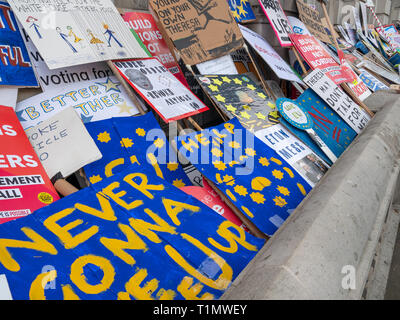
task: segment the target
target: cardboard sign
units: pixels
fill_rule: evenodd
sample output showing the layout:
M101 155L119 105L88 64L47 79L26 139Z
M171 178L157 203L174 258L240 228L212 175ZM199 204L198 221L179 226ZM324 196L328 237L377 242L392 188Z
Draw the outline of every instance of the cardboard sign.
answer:
M297 76L291 68L286 62L272 47L265 39L256 33L249 29L243 26L240 26L240 29L243 35L243 36L250 45L262 58L271 68L274 72L279 78L300 83L302 83L301 79Z
M18 120L13 108L0 106L0 142L1 146L0 165L0 224L4 222L28 215L34 211L59 199L59 197L49 179Z
M74 107L84 123L92 121L96 121L113 117L119 117L138 114L139 112L133 104L125 90L120 83L114 76L90 81L84 81L79 83L60 86L22 101L17 104L16 111L19 120L25 130L30 128L49 118L58 112L70 106Z
M346 124L340 116L335 112L315 93L311 89L307 89L296 101L299 105L309 113L313 120L314 124L313 129L317 134L334 154L338 159L355 138L357 134L350 126Z
M390 88L380 81L370 73L364 69L363 68L359 68L360 73L361 72L359 76L360 78L365 84L369 88L374 92L381 90L390 90L388 89Z
M166 137L152 113L147 113L146 115L135 117L129 117L117 118L94 122L86 124L86 128L103 155L102 159L84 166L84 170L90 182L94 184L122 171L131 166L144 167L149 167L148 171L168 181L175 186L179 188L191 184L179 163L176 154L170 146Z
M241 126L238 119L233 119L223 124L201 131L177 137L177 144L179 152L201 171L203 175L213 182L260 230L270 236L274 234L300 203L311 189L307 182L296 172L291 169L288 163L284 160L272 149L268 147L261 141Z
M31 38L49 68L53 69L88 63L116 59L147 57L148 55L126 25L118 11L110 0L99 0L84 4L79 0L73 0L61 3L45 2L38 0L32 0L28 3L24 0L10 0L8 1L23 27Z
M196 66L200 73L204 75L217 74L238 74L238 72L231 56L227 55L222 57L207 61L196 65Z
M310 73L304 80L310 88L314 90L346 123L359 134L369 122L370 118L344 91L325 75L322 71L317 69Z
M314 37L307 35L291 34L290 37L293 43L302 56L313 70L318 69L322 70L335 84L339 84L345 82L349 82L353 80L341 67L332 57L318 42Z
M331 39L327 33L323 24L322 24L319 12L310 7L307 3L302 0L296 0L297 7L299 12L300 19L307 27L310 32L317 38L322 41L328 43L332 43Z
M232 14L236 21L237 22L243 23L250 22L256 20L256 17L252 9L252 8L251 4L249 0L227 0Z
M218 299L226 290L264 244L265 240L255 238L196 199L184 193L153 174L132 168L60 200L28 217L0 226L0 241L5 248L0 254L0 274L6 275L12 296L16 300L39 299L56 300L69 299L94 300L149 300ZM236 243L228 250L229 243ZM15 250L16 240L19 246Z
M226 55L242 47L243 41L240 31L230 11L228 4L226 0L184 0L168 1L150 0L149 5L154 12L158 20L178 51L184 62L189 65L193 65Z
M186 86L188 87L187 82L178 64L175 60L160 32L152 15L148 13L136 12L127 12L123 14L123 18L126 22L131 30L132 30L137 34L152 56L158 59L174 76Z
M282 8L279 0L259 0L260 5L268 19L282 47L287 47L292 45L291 39L289 38L289 34L293 32L284 10Z
M31 65L30 60L19 30L16 19L7 2L0 1L0 85L16 86L23 87L37 87L38 83Z
M208 110L208 107L201 101L188 89L171 74L168 69L164 66L155 58L125 61L113 61L114 65L126 80L135 90L160 116L166 123L188 117Z
M68 107L50 118L42 122L38 125L26 131L29 141L30 141L49 177L54 177L59 171L63 177L67 177L87 164L100 159L102 155L73 107Z

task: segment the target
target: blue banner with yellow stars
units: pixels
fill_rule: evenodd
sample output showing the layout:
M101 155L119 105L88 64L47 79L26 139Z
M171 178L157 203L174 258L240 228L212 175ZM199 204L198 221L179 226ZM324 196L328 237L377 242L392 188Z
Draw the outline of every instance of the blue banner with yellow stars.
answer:
M264 244L265 240L253 237L241 228L227 220L194 198L153 174L146 174L132 166L126 170L60 200L28 216L0 226L0 274L4 275L13 299L65 300L103 300L118 299L129 300L216 299L221 296Z
M124 170L129 166L133 166L142 170L146 170L168 181L178 188L192 184L184 172L177 158L176 153L169 143L164 132L151 112L142 116L132 117L122 117L87 123L86 128L98 147L103 156L103 158L84 167L84 170L89 181L93 184Z
M351 127L344 122L340 116L323 101L315 92L308 88L301 96L297 98L296 102L306 110L312 117L314 124L313 129L335 155L338 159L355 138L357 134Z
M206 177L212 181L233 203L240 210L265 234L272 236L296 208L311 189L308 183L285 161L275 152L243 127L236 118L221 125L198 132L176 138L179 152L185 157Z
M256 17L253 11L249 0L228 0L228 3L233 16L235 18L236 22L247 22L256 20Z

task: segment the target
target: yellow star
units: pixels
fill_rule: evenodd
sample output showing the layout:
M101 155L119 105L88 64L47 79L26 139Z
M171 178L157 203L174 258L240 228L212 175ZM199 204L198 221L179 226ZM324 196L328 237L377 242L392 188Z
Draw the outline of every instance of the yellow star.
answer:
M258 93L257 95L262 98L265 99L268 97L263 93Z
M142 137L146 135L146 131L145 130L141 128L137 128L136 131L136 133L137 135Z
M235 184L235 180L234 177L227 175L226 174L223 178L223 182L225 182L225 184L229 186L233 186Z
M236 84L242 85L242 81L237 78L233 79L233 80L235 83Z
M283 172L282 172L279 170L276 170L272 171L272 174L276 179L281 180L282 180L284 175Z
M290 192L286 187L278 186L277 189L281 194L285 196L289 196L290 194Z
M251 199L258 204L264 204L264 203L266 200L263 194L262 194L258 192L254 192L250 194Z
M123 113L127 113L131 115L134 115L134 113L131 113L130 109L134 109L136 108L127 105L126 101L125 100L122 104L116 105L120 110L119 112L120 114Z
M248 84L247 87L248 88L251 90L256 90L256 87L254 85Z
M113 90L117 92L121 92L119 88L117 87L121 84L117 82L115 83L109 78L107 78L106 82L102 83L98 82L95 84L98 84L106 88L106 91L104 92L107 92L111 90Z
M128 148L132 147L134 143L133 142L130 138L122 138L122 141L121 139L120 143L122 147Z
M217 148L213 148L211 151L212 154L217 157L221 157L223 156L223 152L219 149Z
M185 187L185 183L181 180L183 179L175 179L172 184L176 187L178 188Z
M229 141L229 145L228 143L229 147L230 147L234 149L236 149L240 148L240 144L239 143L235 141L231 141L230 143Z
M225 76L221 78L224 82L230 83L232 81L227 77Z
M227 168L226 164L221 161L215 161L217 162L213 162L213 164L215 167L217 169L221 171L223 171Z
M240 21L240 15L236 12L238 11L232 11L233 17L238 21Z
M259 159L259 163L263 166L267 167L271 164L270 163L268 159L264 157L262 157Z
M287 204L286 200L279 196L278 198L278 196L273 199L273 200L277 206L282 207L286 206Z
M255 114L257 118L262 120L266 120L267 116L263 115L262 113L258 112L259 113Z
M223 82L217 79L213 79L214 84L219 85L221 85Z
M98 182L102 181L102 177L101 179L100 175L93 175L95 176L91 176L89 179L90 183L93 184L97 183Z
M246 111L242 112L240 114L243 118L248 119L252 118L251 117Z
M225 106L227 110L228 111L232 112L236 112L237 108L236 108L230 104L229 105L225 105Z
M276 106L274 106L276 105L271 102L268 102L267 104L271 109L275 109Z
M110 135L109 133L105 131L106 132L99 133L97 137L97 140L104 143L108 143L111 140Z
M156 139L153 143L157 148L161 148L163 147L165 143L163 139L161 138Z
M256 155L256 151L254 149L250 148L246 148L245 151L245 153L249 156L254 156Z
M234 189L234 191L238 194L242 196L246 196L248 194L247 190L244 186L236 185Z
M174 171L177 170L178 166L179 166L178 163L169 163L168 162L167 167L170 171Z
M222 96L219 94L215 96L215 100L216 98L218 102L219 101L225 103L225 101L226 99Z
M246 16L246 12L243 7L243 3L242 5L237 7L239 10L239 15L241 16L243 16L241 15Z
M208 86L210 90L214 92L218 92L219 90L217 86L211 84L211 85Z

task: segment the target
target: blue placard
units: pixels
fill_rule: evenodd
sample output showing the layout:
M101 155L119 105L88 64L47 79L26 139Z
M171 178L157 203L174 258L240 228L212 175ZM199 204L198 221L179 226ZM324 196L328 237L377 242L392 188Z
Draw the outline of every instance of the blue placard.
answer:
M293 126L299 129L303 130L312 129L313 125L312 119L308 113L298 104L294 101L290 99L286 98L277 98L276 105L278 110L282 116L287 121Z
M152 113L147 113L146 115L134 117L121 117L105 120L87 123L85 125L89 133L92 137L102 154L103 158L85 166L84 170L90 182L93 184L124 170L130 166L143 166L150 167L154 174L168 181L177 187L182 187L192 185L178 161L176 154L170 145L164 133Z
M186 194L150 172L132 166L126 170L58 201L37 211L30 216L0 225L0 273L6 276L13 299L139 299L218 299L263 245L265 240L253 237L194 198Z
M236 22L244 22L256 20L256 17L253 11L249 0L227 0L231 11L234 18L235 18Z
M375 92L381 90L389 90L389 87L388 87L383 83L370 74L364 70L360 70L361 72L359 76L360 78L368 88Z
M16 19L7 2L0 2L0 81L0 85L20 86L29 87L35 87L39 86L29 58L29 55L26 48L20 33Z
M311 189L307 182L277 153L243 127L238 119L234 118L224 124L198 132L177 137L177 145L181 154L189 160L203 175L214 183L233 203L252 222L265 234L272 236L296 208Z
M308 88L296 101L301 107L309 113L313 121L313 129L335 155L338 158L358 135L349 125L344 122L342 118L319 97L315 92Z

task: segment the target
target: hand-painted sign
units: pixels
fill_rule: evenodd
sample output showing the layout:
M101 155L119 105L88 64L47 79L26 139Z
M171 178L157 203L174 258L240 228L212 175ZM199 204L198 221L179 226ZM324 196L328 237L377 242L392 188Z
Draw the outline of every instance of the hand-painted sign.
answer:
M0 85L27 87L37 87L38 83L30 61L29 56L20 33L16 19L7 2L0 1Z
M235 18L236 22L244 23L249 22L256 20L256 17L252 9L251 5L250 0L227 0L231 11L234 18Z
M152 113L147 113L146 115L135 117L129 117L117 118L87 123L86 128L103 155L103 158L84 167L84 170L90 182L93 184L124 170L128 167L132 166L143 167L149 167L152 172L158 176L168 181L178 188L191 184L178 161L176 153L171 148L166 138L164 131L162 131Z
M67 177L87 164L100 159L102 155L91 137L88 133L79 116L72 107L68 107L36 126L26 131L27 136L38 156L49 177L53 177L60 172L63 177Z
M187 82L178 64L173 56L156 24L156 23L152 15L148 13L136 12L127 12L123 14L123 18L126 22L131 30L134 30L148 50L152 56L156 58L180 81L186 86L188 87Z
M239 26L243 36L250 45L261 57L271 68L274 72L279 78L300 83L302 83L301 79L300 79L286 62L272 47L265 39L256 33L249 29L243 26Z
M113 61L115 66L121 74L135 90L160 116L166 123L188 117L208 110L208 107L201 101L188 89L171 74L168 69L164 66L155 58L124 61Z
M23 27L27 32L49 68L54 69L88 63L116 59L139 58L148 57L148 55L126 25L111 0L98 0L85 3L79 0L71 0L58 3L51 1L32 0L28 2L24 0L8 0L9 3Z
M152 174L132 168L62 199L30 216L0 226L0 243L3 249L0 253L0 273L5 275L13 298L17 300L36 299L60 300L65 299L103 300L120 299L129 300L218 299L255 255L264 243L263 239L255 238L233 223L225 219L197 200Z
M193 65L229 54L243 46L243 40L239 29L230 11L228 4L226 0L179 0L169 1L149 0L149 7L154 11L154 15L159 21L166 33L170 38L186 65Z
M296 172L291 169L288 163L284 160L272 149L268 147L260 140L242 127L237 119L233 119L223 124L198 132L177 137L177 145L180 153L201 171L203 175L213 182L231 201L239 209L262 231L268 235L273 235L304 198L311 188L305 180Z
M289 39L289 34L293 32L284 10L282 8L279 0L259 0L260 5L268 19L282 47L293 46L290 37Z
M84 123L115 117L134 115L139 113L137 109L133 104L125 90L120 83L115 77L111 76L110 77L89 81L80 82L49 89L43 93L34 96L18 103L16 108L16 112L22 125L25 130L37 125L43 121L53 116L60 111L70 106L76 110Z
M360 133L368 123L371 118L338 86L320 70L316 69L303 79L311 89L312 89L339 115L355 132Z
M0 165L0 224L10 220L25 216L30 214L34 211L53 202L59 198L29 141L18 120L13 108L9 107L0 106L0 140L1 144Z
M361 72L359 76L362 81L374 92L381 90L389 90L389 87L387 86L375 77L370 73L364 69L363 68L359 68L360 73Z

